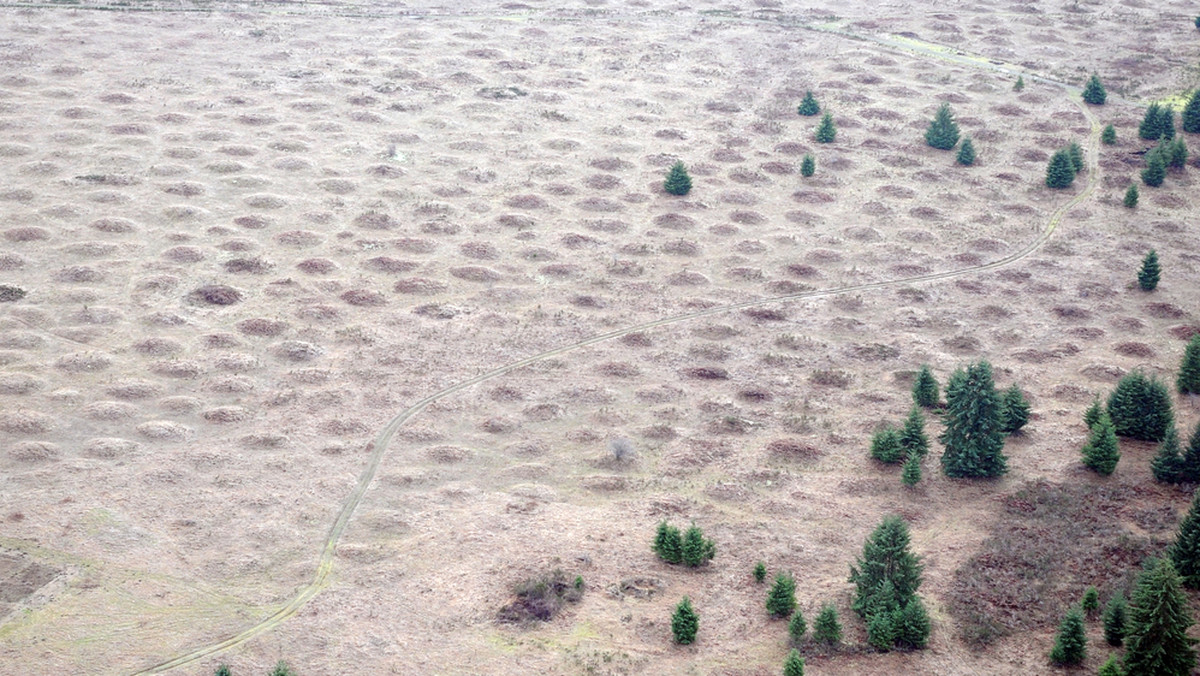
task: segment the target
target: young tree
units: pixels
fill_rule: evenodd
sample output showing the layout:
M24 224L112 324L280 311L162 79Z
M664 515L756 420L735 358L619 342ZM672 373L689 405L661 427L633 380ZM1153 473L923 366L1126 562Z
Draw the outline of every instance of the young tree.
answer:
M1153 187L1160 187L1166 178L1166 161L1162 152L1156 149L1146 153L1146 167L1140 172L1140 176L1146 186Z
M1010 435L1018 433L1027 424L1030 414L1030 407L1018 385L1014 384L1001 395L1002 432Z
M1080 603L1080 608L1088 619L1094 619L1096 614L1099 609L1099 595L1097 589L1093 586L1089 586L1085 591Z
M1103 105L1106 100L1106 91L1096 73L1093 73L1085 85L1082 96L1083 100L1089 104L1098 105Z
M1109 645L1117 647L1121 646L1125 636L1127 609L1125 598L1122 593L1117 592L1110 599L1105 608L1102 618L1105 640Z
M1054 153L1048 165L1044 184L1051 189L1065 189L1073 183L1075 176L1074 166L1066 149L1061 149Z
M1161 126L1161 113L1162 107L1157 103L1151 103L1148 107L1140 124L1138 131L1139 137L1145 140L1157 140L1162 137L1163 133Z
M1173 423L1165 433L1163 439L1159 445L1156 455L1151 462L1151 469L1155 480L1161 483L1179 483L1183 481L1184 471L1184 463L1179 445L1178 434Z
M1054 647L1050 655L1051 659L1055 664L1063 666L1077 665L1082 663L1086 656L1086 632L1082 613L1078 608L1072 607L1061 622Z
M1174 422L1170 396L1162 382L1149 378L1139 371L1135 371L1122 378L1108 400L1107 411L1118 436L1147 441L1161 441Z
M886 650L894 645L913 648L925 646L929 631L929 619L916 592L921 583L921 563L908 549L910 540L906 523L898 515L885 518L865 543L862 557L851 568L850 581L856 585L856 596L852 607L867 623L868 639L875 647Z
M804 636L807 630L807 625L801 609L797 608L789 621L788 628L789 637L792 645L799 646L803 641Z
M1103 130L1100 139L1105 145L1113 145L1116 143L1117 139L1115 128L1112 124L1107 124Z
M976 152L971 138L968 136L963 139L956 156L956 162L963 166L973 166L976 160Z
M683 538L679 529L669 525L665 520L659 523L652 548L659 558L667 563L676 564L683 562Z
M1127 208L1133 208L1137 206L1139 199L1139 192L1136 184L1130 184L1125 193L1123 200L1123 205Z
M784 618L790 616L795 609L795 581L790 573L778 572L775 581L766 599L766 609L773 618Z
M887 464L901 463L905 456L905 452L901 442L900 432L890 426L877 431L872 438L870 453L874 459Z
M1200 394L1200 333L1194 333L1190 339L1185 349L1176 382L1177 390L1182 394Z
M1071 161L1072 167L1076 174L1081 173L1085 167L1085 160L1082 149L1078 142L1072 141L1067 147L1068 155Z
M753 570L753 575L756 583L762 584L765 580L766 576L766 565L760 560L755 566Z
M231 670L229 666L225 664L220 664L214 673L214 676L232 676Z
M269 676L293 676L293 672L284 660L279 660Z
M1084 421L1089 430L1095 426L1099 421L1103 410L1101 406L1099 396L1095 396L1090 406L1085 412L1083 418Z
M1174 109L1169 105L1165 105L1160 108L1158 126L1163 140L1170 140L1174 138L1176 134L1174 123Z
M1015 83L1014 82L1013 90L1017 92L1021 92L1025 87L1025 82L1022 75L1019 75Z
M672 617L671 625L675 643L682 645L688 645L694 642L698 630L699 618L692 605L689 598L685 596L676 607Z
M1102 413L1099 421L1091 428L1089 440L1084 446L1082 450L1084 465L1101 475L1106 476L1111 475L1118 463L1120 458L1119 448L1115 430L1111 421L1106 413Z
M699 567L715 557L715 546L713 542L704 538L700 528L694 524L688 528L683 537L681 556L683 564L689 567Z
M1143 259L1138 274L1139 287L1145 291L1151 291L1155 290L1160 279L1161 269L1157 255L1155 250L1151 249Z
M925 139L928 145L938 149L951 150L959 141L959 128L953 117L949 104L944 102L936 112L934 119L930 122L925 135Z
M912 391L914 402L919 406L927 408L937 407L940 395L938 383L927 364L922 366L915 382Z
M1127 676L1188 676L1196 664L1196 656L1186 632L1193 623L1179 577L1169 559L1163 558L1152 562L1139 577L1132 595L1125 639L1126 646L1125 667Z
M1188 156L1188 151L1185 140L1181 137L1178 137L1163 146L1163 155L1169 168L1176 169L1184 169Z
M663 185L665 191L670 194L680 196L688 194L692 187L692 182L684 164L682 161L677 161L670 169Z
M914 595L902 609L893 613L893 629L895 633L894 641L897 646L904 650L922 649L926 647L931 627L929 616L920 597Z
M802 116L812 116L821 111L819 105L811 91L806 91L805 96L797 110L798 114Z
M806 154L802 160L800 170L800 172L803 177L811 177L815 172L815 158L810 154Z
M836 138L836 128L831 114L827 112L823 115L815 134L815 140L820 143L832 143Z
M1183 109L1181 114L1182 120L1182 130L1188 133L1200 133L1200 87L1193 91Z
M1116 656L1110 654L1108 658L1100 668L1097 673L1097 676L1123 676L1124 673Z
M803 658L796 649L792 649L789 653L785 661L783 669L783 676L804 676L804 672L805 662Z
M1168 553L1184 587L1191 589L1200 589L1200 491L1194 495L1189 511L1179 526L1175 540Z
M994 386L991 365L986 361L981 361L956 372L947 385L947 412L945 418L946 428L939 438L944 446L941 462L944 474L953 478L1000 476L1007 471L1006 459L1003 454L1004 434L1000 399Z
M919 407L914 406L910 412L899 435L899 439L904 455L910 458L914 456L923 457L928 453L929 442L925 432L925 419Z
M1200 482L1200 425L1199 423L1190 438L1187 448L1183 450L1180 466L1179 479L1183 482L1193 483Z
M842 631L836 608L833 604L827 603L822 606L815 620L812 637L814 641L828 645L836 645L841 641Z
M922 475L920 460L920 456L914 454L909 456L902 467L901 480L904 485L910 488L914 487L920 482Z

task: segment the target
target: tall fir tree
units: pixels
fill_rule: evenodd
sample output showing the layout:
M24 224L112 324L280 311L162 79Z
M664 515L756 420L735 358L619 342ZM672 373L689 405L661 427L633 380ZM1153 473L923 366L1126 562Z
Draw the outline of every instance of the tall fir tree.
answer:
M816 642L832 646L838 644L842 637L842 628L836 608L832 603L824 603L814 622L812 638Z
M922 365L912 390L914 402L919 406L927 408L936 407L939 403L940 396L938 383L931 370L928 365Z
M1115 127L1111 124L1106 125L1102 131L1100 139L1103 144L1108 145L1114 145L1117 141L1117 137Z
M1161 138L1163 134L1161 127L1161 105L1156 102L1149 105L1139 126L1138 133L1140 138L1146 140L1157 140Z
M1084 86L1082 97L1085 102L1095 105L1103 105L1106 100L1106 91L1097 74L1093 73Z
M682 161L677 161L671 167L663 184L664 190L668 193L673 195L680 196L688 194L692 187L692 182L684 164Z
M1151 249L1144 257L1138 273L1138 279L1139 287L1144 291L1151 291L1155 290L1160 280L1161 274L1161 266L1155 250Z
M1188 133L1200 133L1200 88L1196 88L1191 94L1182 111L1182 130Z
M774 583L768 594L766 601L766 608L769 615L775 618L785 618L790 616L796 607L795 594L795 582L793 577L790 573L780 572L776 575Z
M1162 558L1152 562L1139 577L1131 598L1125 641L1126 645L1125 664L1126 676L1188 676L1196 664L1196 656L1186 630L1194 623L1189 611L1188 600L1181 587L1181 579L1168 558Z
M1114 427L1107 413L1102 413L1100 418L1096 425L1091 428L1089 440L1082 449L1084 465L1103 476L1111 475L1115 469L1120 458L1118 442Z
M805 661L796 649L792 649L785 660L783 671L783 676L804 676Z
M934 119L930 122L925 135L925 140L929 146L943 150L950 150L958 143L960 132L957 124L954 119L953 114L948 103L943 103L936 112Z
M1200 490L1194 496L1188 512L1179 526L1174 543L1169 550L1168 554L1179 576L1184 587L1195 590L1200 588Z
M1082 148L1078 142L1072 141L1067 147L1067 151L1073 168L1076 174L1081 173L1085 167L1085 160Z
M1157 452L1151 463L1152 474L1156 481L1163 483L1179 483L1183 481L1184 473L1184 463L1179 443L1178 434L1173 423L1165 433L1163 438L1158 447Z
M797 111L800 116L814 116L820 112L820 107L813 94L811 91L806 91L805 97L799 105Z
M972 139L968 136L963 139L956 156L956 161L959 165L966 166L974 166L976 159L976 153Z
M1123 199L1123 205L1127 208L1134 208L1137 206L1139 199L1139 192L1136 184L1130 184L1128 187Z
M815 158L810 154L806 154L803 158L801 163L800 172L803 177L810 177L814 175L815 171Z
M1030 416L1030 407L1018 385L1014 384L1001 394L1001 416L1003 432L1010 435L1019 433L1022 428L1027 424Z
M1123 644L1126 629L1127 611L1126 601L1123 593L1117 591L1110 599L1106 605L1102 618L1104 636L1107 643L1112 646L1119 647Z
M822 117L821 121L815 133L815 140L819 143L833 143L836 139L837 131L831 114L827 112Z
M1176 381L1177 390L1182 394L1200 394L1200 333L1194 333L1190 339L1185 349Z
M1045 179L1045 186L1054 189L1065 189L1073 183L1076 173L1068 151L1063 148L1054 153L1047 167Z
M1173 423L1174 418L1171 406L1171 398L1165 386L1156 379L1149 378L1139 371L1134 371L1121 378L1108 400L1107 411L1118 436L1147 441L1161 441Z
M1082 663L1086 657L1086 633L1083 615L1079 608L1071 607L1061 622L1054 646L1050 655L1052 661L1056 664L1062 666L1074 666Z
M672 632L676 643L682 645L691 645L695 640L699 625L699 618L690 601L689 597L685 596L676 607L672 617Z
M925 418L919 407L914 406L910 411L900 432L899 439L901 446L906 457L923 457L928 453L929 441L925 433Z
M940 460L944 473L951 478L979 477L994 477L1002 475L1007 471L1006 459L1003 454L1004 438L1001 403L995 388L990 364L986 361L980 361L956 372L947 385L947 410L945 418L946 428L939 438L945 448Z
M1166 160L1163 153L1156 148L1146 154L1146 167L1140 172L1140 176L1144 184L1150 187L1160 187L1166 178Z

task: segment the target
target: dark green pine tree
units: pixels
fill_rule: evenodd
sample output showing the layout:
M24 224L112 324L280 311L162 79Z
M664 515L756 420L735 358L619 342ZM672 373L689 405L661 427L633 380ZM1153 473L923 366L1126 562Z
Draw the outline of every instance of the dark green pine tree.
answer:
M910 455L903 465L901 476L901 480L904 485L911 488L917 485L922 478L921 459L919 455Z
M1179 526L1174 543L1169 550L1169 556L1179 576L1184 587L1191 589L1200 589L1200 491L1194 495L1189 511Z
M814 116L820 112L820 107L811 91L806 91L805 96L797 110L798 114L802 116Z
M1120 663L1115 655L1109 655L1108 659L1104 663L1097 672L1097 676L1123 676L1124 673L1121 667Z
M1184 353L1176 381L1177 390L1182 394L1200 394L1200 333L1194 333L1190 339Z
M1082 149L1078 142L1072 141L1067 147L1068 155L1071 161L1072 167L1076 174L1082 172L1085 167L1085 161Z
M653 546L653 550L661 560L673 564L683 563L683 544L682 535L679 529L662 521L658 526Z
M1062 666L1069 666L1081 664L1086 657L1086 632L1082 613L1077 607L1072 607L1067 613L1060 625L1055 644L1050 655L1052 661L1056 664Z
M1161 272L1160 264L1155 250L1151 249L1143 259L1138 275L1139 287L1145 291L1151 291L1155 290L1160 280Z
M1123 199L1123 205L1127 208L1134 208L1137 206L1139 199L1139 192L1136 184L1131 184L1127 189Z
M715 557L715 546L713 542L704 538L700 528L694 524L688 528L683 537L681 554L682 562L689 567L699 567Z
M1001 396L1002 426L1002 431L1008 435L1017 434L1027 424L1030 416L1030 407L1018 385L1013 384L1010 388L1006 389Z
M1182 130L1188 133L1200 133L1200 88L1196 88L1192 93L1182 111Z
M1190 438L1187 448L1183 451L1181 459L1179 476L1181 482L1193 483L1200 482L1200 424L1198 424Z
M895 635L894 642L899 648L907 650L922 649L926 647L931 627L929 616L920 597L914 595L902 609L894 612L892 622Z
M929 408L936 407L939 403L940 396L938 383L928 365L923 365L913 386L912 393L914 401L918 406Z
M1112 124L1107 124L1103 130L1100 139L1105 145L1113 145L1117 142L1117 138L1115 128Z
M1188 606L1188 600L1181 587L1180 579L1169 559L1164 558L1152 562L1139 577L1131 598L1125 641L1126 645L1125 664L1126 676L1188 676L1196 664L1196 655L1186 631L1193 623Z
M761 560L755 564L753 571L753 577L757 583L762 584L765 580L767 571L765 564Z
M1149 378L1139 371L1135 371L1121 378L1108 400L1107 411L1118 436L1147 441L1161 441L1174 422L1170 396L1165 386L1158 380Z
M842 639L842 628L835 606L829 603L824 603L814 622L813 633L812 637L814 641L828 645L837 645Z
M1148 107L1140 124L1138 131L1139 137L1145 140L1157 140L1161 138L1163 134L1161 127L1161 113L1162 107L1157 103L1151 103Z
M1022 75L1019 75L1016 81L1013 86L1013 90L1016 92L1021 92L1025 87L1025 82Z
M874 459L887 464L894 464L903 461L906 455L901 442L900 434L895 428L885 427L874 434L871 444L870 453Z
M921 583L922 566L916 556L909 551L910 537L906 523L900 516L887 516L865 542L862 555L851 568L849 582L856 584L856 595L852 607L864 619L878 610L893 609L897 606L903 607L915 594Z
M906 457L923 457L928 453L929 441L925 433L925 418L919 407L914 406L907 417L899 436L901 446Z
M692 182L684 164L682 161L677 161L670 169L663 185L665 191L670 194L680 196L688 194L692 187Z
M1127 616L1127 605L1123 593L1117 592L1110 599L1105 608L1102 618L1105 639L1108 644L1115 647L1120 647L1124 640Z
M963 140L956 155L956 162L963 166L973 166L976 160L976 152L971 138L967 135Z
M1000 476L1007 471L1006 459L1003 453L1004 438L1001 403L995 388L990 364L984 360L957 372L947 385L947 412L945 418L946 429L939 438L945 448L940 461L944 474L953 478Z
M836 138L837 131L831 114L827 112L822 117L821 121L815 133L815 140L820 143L832 143Z
M1094 619L1099 609L1099 597L1098 590L1093 586L1089 586L1082 597L1080 604L1080 608L1089 620Z
M806 154L802 160L800 170L801 175L804 177L810 177L814 175L815 171L815 158L810 154Z
M1098 423L1091 428L1089 440L1082 449L1084 465L1101 475L1106 476L1111 475L1118 463L1120 456L1117 437L1112 422L1106 413L1102 413Z
M768 594L766 601L766 608L769 615L775 618L784 618L790 616L795 609L795 581L790 573L779 572L776 576L774 583Z
M1166 178L1166 159L1163 152L1156 148L1146 154L1146 167L1140 172L1140 176L1146 186L1153 187L1160 187Z
M1083 417L1085 424L1089 430L1095 426L1097 422L1099 422L1103 410L1098 396L1096 396L1091 405L1085 412Z
M804 676L805 661L796 649L792 649L789 653L785 661L783 669L783 676Z
M1064 149L1055 152L1048 165L1044 184L1051 189L1065 189L1073 183L1076 173L1068 151Z
M1098 105L1103 105L1106 100L1106 91L1097 74L1093 73L1085 85L1082 96L1083 100L1089 104Z
M797 608L793 614L789 622L788 627L789 638L792 645L797 646L802 644L807 629L807 625L801 609Z
M686 595L677 606L672 616L671 626L675 642L681 645L688 645L694 642L699 627L699 618L689 599Z
M1174 123L1174 109L1169 105L1161 107L1159 111L1159 118L1158 127L1160 131L1160 138L1166 140L1170 140L1174 138L1176 134Z
M214 676L232 676L231 670L229 666L225 664L220 664L214 673Z
M1163 148L1163 155L1169 168L1176 169L1184 169L1188 156L1188 149L1185 141L1183 137L1178 137L1168 143Z
M1158 447L1156 455L1151 462L1151 469L1155 480L1161 483L1181 483L1184 479L1184 461L1179 445L1178 434L1174 425L1170 425Z
M930 122L925 135L925 139L928 145L941 150L951 150L959 141L959 129L948 103L943 103L936 112L934 119Z

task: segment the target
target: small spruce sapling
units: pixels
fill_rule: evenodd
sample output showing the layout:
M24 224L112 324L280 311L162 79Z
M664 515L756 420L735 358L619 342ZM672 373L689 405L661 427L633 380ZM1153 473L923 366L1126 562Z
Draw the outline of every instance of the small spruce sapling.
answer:
M1151 249L1143 259L1141 266L1138 273L1138 279L1139 287L1144 291L1151 291L1155 290L1160 280L1161 272L1160 264L1155 250Z
M919 407L913 406L900 432L899 440L905 456L910 458L914 456L923 457L929 452L929 441L925 433L925 419Z
M936 112L934 119L930 122L925 135L925 140L929 146L943 150L950 150L959 142L959 129L948 103L943 103Z
M1181 113L1183 131L1190 133L1200 133L1200 88L1196 88L1191 94Z
M1182 394L1200 394L1200 333L1195 333L1191 337L1185 349L1176 381L1177 390Z
M1126 191L1123 200L1124 207L1129 208L1134 208L1137 206L1139 199L1139 192L1136 184L1131 184Z
M913 386L912 393L914 401L918 406L929 408L938 406L940 397L939 386L937 381L928 365L922 365L921 369Z
M766 599L766 608L769 615L775 618L784 618L790 616L795 609L795 581L790 573L778 572L775 581Z
M1030 406L1018 386L1014 384L1001 394L1001 420L1002 430L1009 435L1018 434L1028 422L1030 415Z
M1083 421L1089 430L1094 427L1099 420L1103 411L1098 394L1093 400L1092 405L1084 412Z
M1162 185L1166 176L1166 162L1162 153L1156 149L1146 153L1146 167L1140 171L1140 176L1144 184L1150 187L1158 187Z
M820 112L820 107L811 91L806 91L805 97L799 105L797 111L798 114L802 116L814 116Z
M1061 622L1054 647L1050 655L1052 661L1058 665L1068 666L1081 664L1086 657L1086 632L1082 613L1078 608L1072 607Z
M842 637L842 629L835 606L830 603L824 603L815 620L812 637L814 641L831 646L839 644Z
M806 154L802 160L800 168L800 172L803 177L810 177L814 175L815 171L815 158L810 154Z
M1169 550L1168 554L1178 573L1184 587L1191 589L1200 589L1200 491L1194 497L1188 512L1180 524L1178 528L1175 540Z
M1115 127L1111 124L1106 125L1102 131L1100 139L1103 144L1108 145L1114 145L1117 141L1117 137Z
M1064 189L1070 187L1074 180L1076 173L1068 151L1064 148L1055 152L1048 164L1045 179L1045 186L1054 189Z
M675 642L680 645L691 645L695 640L699 624L699 617L692 606L689 598L685 596L676 607L671 620L672 631Z
M1078 142L1072 141L1067 147L1067 151L1070 158L1072 166L1076 174L1081 173L1085 167L1085 162L1082 148Z
M783 669L783 676L804 676L805 661L796 649L792 649L789 653L785 661Z
M815 133L815 140L820 143L832 143L836 140L837 131L831 114L827 112L822 117L821 121Z
M803 642L804 636L807 631L807 624L801 610L798 607L793 614L789 622L788 627L789 638L792 646L800 646Z
M906 487L913 488L919 483L922 477L922 473L920 461L920 457L916 455L910 455L903 465L901 476L901 481Z
M1167 430L1159 445L1155 456L1151 462L1151 468L1154 479L1161 483L1182 483L1184 474L1184 462L1180 447L1177 430L1173 424Z
M1089 586L1085 591L1081 599L1080 606L1088 619L1094 619L1099 609L1099 597L1098 590L1093 586Z
M760 561L755 564L753 571L753 576L757 584L761 584L765 581L767 570L764 562Z
M1097 74L1093 73L1085 85L1082 97L1085 102L1095 105L1103 105L1106 100L1106 91Z
M976 160L976 153L971 138L968 136L963 139L956 157L956 161L959 165L966 166L973 166Z
M1110 654L1108 658L1103 664L1097 672L1097 676L1125 676L1116 655Z
M885 427L874 434L871 443L870 454L874 459L887 464L893 464L901 462L906 455L900 439L900 434L895 428Z
M682 161L677 161L672 165L664 182L663 187L666 192L673 195L680 196L688 194L692 187L692 182L684 164Z
M1115 647L1121 647L1125 634L1127 611L1127 604L1123 593L1117 592L1111 597L1106 605L1102 618L1105 639L1108 644Z
M1025 82L1022 75L1019 75L1016 81L1013 86L1013 91L1017 92L1021 92L1025 87Z
M226 664L220 664L214 673L214 676L233 676L230 667Z
M1114 427L1107 413L1102 413L1099 421L1091 428L1089 439L1082 450L1084 464L1090 469L1104 476L1111 475L1119 462L1120 456L1118 443Z

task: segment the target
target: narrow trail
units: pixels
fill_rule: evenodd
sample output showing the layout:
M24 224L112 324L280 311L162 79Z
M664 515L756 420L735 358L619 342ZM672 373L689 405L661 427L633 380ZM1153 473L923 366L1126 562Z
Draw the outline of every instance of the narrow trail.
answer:
M542 352L496 368L433 393L397 414L371 441L368 460L353 490L347 497L324 543L312 581L302 587L286 605L256 624L224 640L183 654L136 672L135 676L160 673L193 663L245 643L277 627L290 618L331 584L337 545L375 476L389 444L397 431L429 405L466 389L544 360L636 332L759 306L945 280L1001 268L1023 260L1035 252L1051 238L1067 213L1092 195L1099 182L1098 148L1101 127L1093 114L1078 98L1078 91L1066 84L1028 74L1042 82L1063 88L1087 118L1091 128L1087 143L1087 181L1083 188L1053 212L1039 235L1018 251L991 262L950 271L823 289L748 301L670 316L599 334L577 342ZM814 31L872 43L889 49L1008 74L1021 73L1020 69L954 50L946 52L938 46L864 36L832 28L789 23L788 28Z

